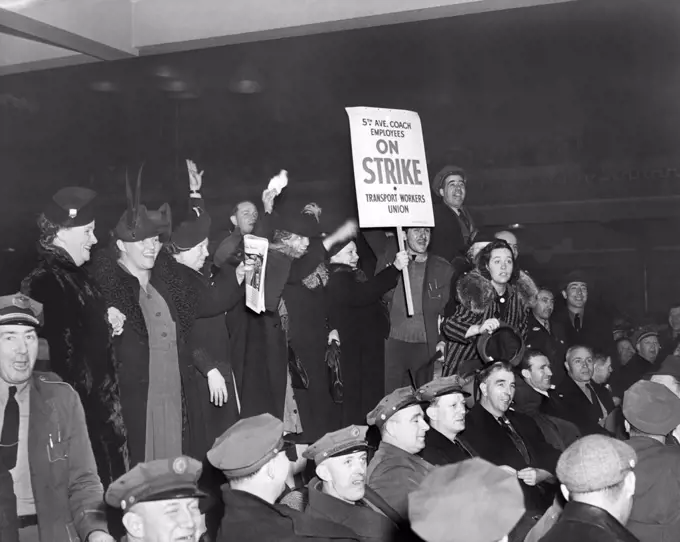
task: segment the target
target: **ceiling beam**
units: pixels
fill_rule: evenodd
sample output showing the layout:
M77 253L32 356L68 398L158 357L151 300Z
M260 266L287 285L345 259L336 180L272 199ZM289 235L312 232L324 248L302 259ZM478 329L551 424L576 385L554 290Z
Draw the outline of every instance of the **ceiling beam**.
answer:
M29 17L0 7L0 32L14 36L23 38L83 54L99 60L110 61L136 57L134 53L117 48Z

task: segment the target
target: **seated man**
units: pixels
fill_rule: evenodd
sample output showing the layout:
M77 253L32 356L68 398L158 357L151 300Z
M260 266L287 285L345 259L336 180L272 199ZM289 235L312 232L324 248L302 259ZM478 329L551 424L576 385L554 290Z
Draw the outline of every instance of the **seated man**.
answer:
M397 526L389 517L379 510L387 509L386 502L365 486L366 480L367 456L366 427L351 426L326 435L306 449L302 456L315 462L317 475L309 484L309 503L305 511L309 515L342 524L350 528L365 541L380 541L389 542L393 540Z
M0 298L0 490L0 537L2 541L37 542L68 542L78 539L89 542L114 542L108 532L103 500L104 491L99 477L87 430L82 404L76 391L53 373L33 372L38 353L38 330L42 317L42 305L21 294Z
M201 472L201 464L196 460L186 457L178 457L173 459L157 460L139 464L110 485L106 494L106 502L112 507L122 509L124 513L122 521L127 533L127 542L142 542L146 541L169 542L180 539L193 541L198 539L204 531L204 521L199 510L199 499L208 496L198 489L197 483Z
M268 414L241 419L217 439L213 447L208 453L208 461L223 472L229 483L221 487L225 511L216 542L287 542L306 540L318 542L332 540L345 541L359 541L358 535L346 527L311 516L283 505L275 505L276 500L283 493L290 468L290 461L286 454L293 446L283 439L283 422Z
M466 436L471 445L482 458L504 468L518 477L525 497L526 513L510 537L511 541L521 541L533 525L552 503L554 492L552 485L554 469L559 455L558 451L547 443L536 423L528 416L509 410L515 391L515 375L510 365L503 362L496 362L486 367L478 376L480 399L468 414Z
M419 399L428 404L426 408L430 429L425 436L425 447L418 455L433 465L443 465L466 460L477 455L461 434L465 428L466 405L464 399L470 395L462 389L467 383L456 375L434 380L420 388L417 393Z
M561 455L557 467L557 475L562 485L562 489L569 500L557 521L540 542L559 542L568 541L591 542L634 542L638 540L625 526L630 515L636 486L636 477L633 471L637 460L635 451L626 443L601 435L589 435L575 442Z
M657 330L653 327L649 326L644 326L637 329L631 338L631 342L635 348L636 352L625 366L618 371L613 380L612 384L614 388L614 395L621 397L630 386L650 373L654 372L658 368L657 359L659 355L660 347Z
M636 489L631 514L626 527L642 542L653 542L676 539L680 528L680 515L677 504L680 497L680 449L665 445L666 435L680 425L680 398L662 384L642 380L632 385L624 394L623 411L631 439L627 442L636 452L638 461L635 469L636 479Z
M557 405L551 405L550 414L569 420L578 427L582 435L595 434L609 434L604 427L610 412L607 410L591 382L593 374L593 352L588 346L574 345L567 350L565 365L567 372L567 376L555 390L558 397Z
M436 468L426 478L418 489L409 496L409 515L413 529L425 542L507 542L509 534L524 514L523 494L517 478L506 471L480 458L475 458L455 464Z
M429 428L424 419L423 411L413 389L409 387L404 387L395 390L383 399L367 416L368 426L375 426L379 429L382 440L367 469L367 485L381 497L406 521L408 517L408 494L417 488L420 483L434 466L417 455L425 446L425 435Z
M540 428L547 442L557 449L561 451L581 436L580 432L574 424L566 420L549 414L552 411L557 410L557 398L552 385L552 365L548 357L538 350L526 350L519 366L521 378L516 379L516 386L513 404L515 411L530 416Z

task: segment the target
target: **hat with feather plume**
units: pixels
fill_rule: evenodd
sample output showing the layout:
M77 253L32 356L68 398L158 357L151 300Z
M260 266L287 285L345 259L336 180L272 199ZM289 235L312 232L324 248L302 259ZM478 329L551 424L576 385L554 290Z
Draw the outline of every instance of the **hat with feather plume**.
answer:
M137 242L151 237L160 236L162 241L166 241L170 236L172 229L171 209L168 203L161 205L158 210L149 210L140 202L141 196L141 180L143 164L138 173L135 193L133 197L128 176L126 171L126 190L127 208L114 229L115 236L125 242Z

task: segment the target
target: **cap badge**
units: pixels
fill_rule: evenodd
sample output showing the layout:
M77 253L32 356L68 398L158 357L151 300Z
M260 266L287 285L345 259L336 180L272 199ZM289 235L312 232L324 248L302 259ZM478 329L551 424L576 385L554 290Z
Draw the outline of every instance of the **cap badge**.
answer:
M71 219L76 218L78 212L77 209L75 209L71 208L70 210L69 208L69 216Z
M17 307L21 309L30 309L30 306L31 307L29 298L21 294L17 294L19 295L14 296L12 300L12 304Z
M185 458L181 457L176 459L175 459L173 463L173 471L177 474L182 474L186 472L187 468L187 462Z
M360 431L358 427L353 427L350 434L351 434L351 436L355 438L359 436L360 435Z

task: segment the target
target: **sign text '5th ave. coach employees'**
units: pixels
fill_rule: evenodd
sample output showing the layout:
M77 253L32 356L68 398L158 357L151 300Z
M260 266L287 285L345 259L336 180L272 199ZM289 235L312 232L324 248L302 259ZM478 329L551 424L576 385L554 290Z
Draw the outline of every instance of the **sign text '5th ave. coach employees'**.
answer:
M363 107L347 108L350 122L355 183L359 220L362 227L421 227L434 225L426 160L420 119L417 113L410 111Z

